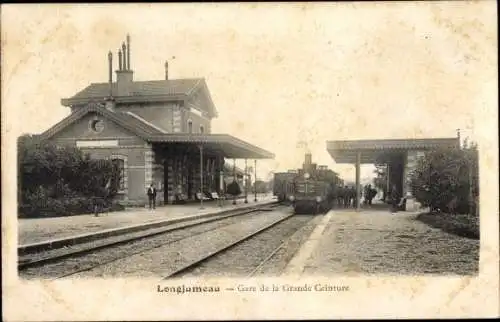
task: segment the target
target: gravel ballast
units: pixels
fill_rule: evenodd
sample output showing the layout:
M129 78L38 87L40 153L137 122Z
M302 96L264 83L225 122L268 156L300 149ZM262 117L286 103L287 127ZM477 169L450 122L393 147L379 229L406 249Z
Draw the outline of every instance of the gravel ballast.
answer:
M208 276L227 277L236 277L257 276L263 275L268 276L277 276L282 272L305 238L307 238L315 225L310 224L314 216L308 215L296 215L239 244L211 258L185 273L182 277Z
M155 248L185 238L198 234L202 234L208 231L217 229L226 225L230 225L240 222L246 218L265 215L267 212L257 212L240 216L232 217L195 226L172 231L167 233L135 241L131 241L124 244L98 250L82 255L61 260L47 265L25 269L19 272L21 278L56 278L70 275L75 272L92 269L94 267ZM73 246L74 250L81 248L88 248L97 245L104 241L96 241L90 243ZM68 249L59 249L43 254L39 254L39 256L55 255L64 253ZM184 224L178 224L179 227ZM121 237L114 237L116 239Z
M263 227L288 216L288 213L281 211L270 211L254 215L241 217L231 224L225 225L212 229L206 229L201 233L188 235L183 238L175 240L170 239L170 242L161 244L154 248L102 265L94 267L88 270L72 276L77 277L152 277L163 278L169 276L194 261L198 260L224 246L232 243L236 240Z

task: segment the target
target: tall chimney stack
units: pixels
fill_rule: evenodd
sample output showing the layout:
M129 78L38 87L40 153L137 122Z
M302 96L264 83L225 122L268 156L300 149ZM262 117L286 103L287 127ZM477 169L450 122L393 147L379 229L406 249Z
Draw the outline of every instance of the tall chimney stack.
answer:
M109 85L108 83L109 89L109 95L105 100L105 108L110 111L114 111L114 105L113 92L112 87L113 89L113 83L112 85L113 80L112 73L113 73L112 68L113 67L112 62L112 53L110 50L108 53L109 74Z
M122 45L118 52L119 56L119 68L116 72L116 89L115 96L128 96L133 95L134 84L133 77L133 72L130 68L130 50L127 46L125 42L122 42ZM127 34L127 43L130 44L130 38Z
M120 49L119 48L118 53L119 63L118 70L121 71L122 69L122 53Z
M127 49L124 41L122 44L123 60L122 70L127 70Z
M127 68L126 68L127 70L131 70L130 67L130 37L128 33L126 38L127 42Z
M168 80L168 61L165 61L165 80Z

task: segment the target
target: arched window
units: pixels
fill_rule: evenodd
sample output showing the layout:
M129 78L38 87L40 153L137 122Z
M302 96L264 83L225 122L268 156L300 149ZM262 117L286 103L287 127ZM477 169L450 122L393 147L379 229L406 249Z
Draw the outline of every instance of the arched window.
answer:
M118 192L124 192L127 188L128 179L127 176L127 157L125 156L115 156L117 155L111 156L112 163L115 164L119 170L118 187L117 186Z
M120 159L115 159L111 160L116 164L119 170L119 175L120 175L118 183L118 190L120 190L120 191L125 189L125 184L124 186L125 181L124 179L125 174L124 164L124 160Z
M200 133L203 134L204 132L204 126L202 125L200 125Z
M188 126L188 133L192 133L192 125L193 125L191 120L188 120L187 124Z

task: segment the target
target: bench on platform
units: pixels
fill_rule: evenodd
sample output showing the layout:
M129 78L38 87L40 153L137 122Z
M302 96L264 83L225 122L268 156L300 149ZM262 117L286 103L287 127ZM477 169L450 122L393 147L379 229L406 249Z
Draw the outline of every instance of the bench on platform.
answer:
M211 194L210 192L211 199L215 200L219 200L220 198L217 192L212 192Z
M176 195L175 193L175 203L178 204L185 204L188 200L187 196L181 193L177 193Z
M203 194L199 192L195 194L197 200L201 200L205 201L212 200Z
M403 198L402 198L397 206L398 210L402 211L406 211L407 198L405 197Z

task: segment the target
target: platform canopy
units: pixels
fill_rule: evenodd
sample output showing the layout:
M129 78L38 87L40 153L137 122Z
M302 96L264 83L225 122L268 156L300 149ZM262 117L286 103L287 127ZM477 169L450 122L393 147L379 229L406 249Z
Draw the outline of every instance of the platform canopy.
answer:
M274 154L230 135L224 134L199 134L178 133L174 134L151 135L146 138L146 140L154 144L163 143L185 145L191 145L202 146L205 151L219 154L227 158L240 159L270 159L274 158Z
M430 150L438 148L444 148L459 147L459 142L457 137L452 138L439 138L417 139L390 139L368 140L353 140L331 141L327 141L327 150L336 163L344 163L355 164L358 152L360 152L360 163L369 164L373 164L377 161L383 160L388 154L404 152L413 150L422 151Z

